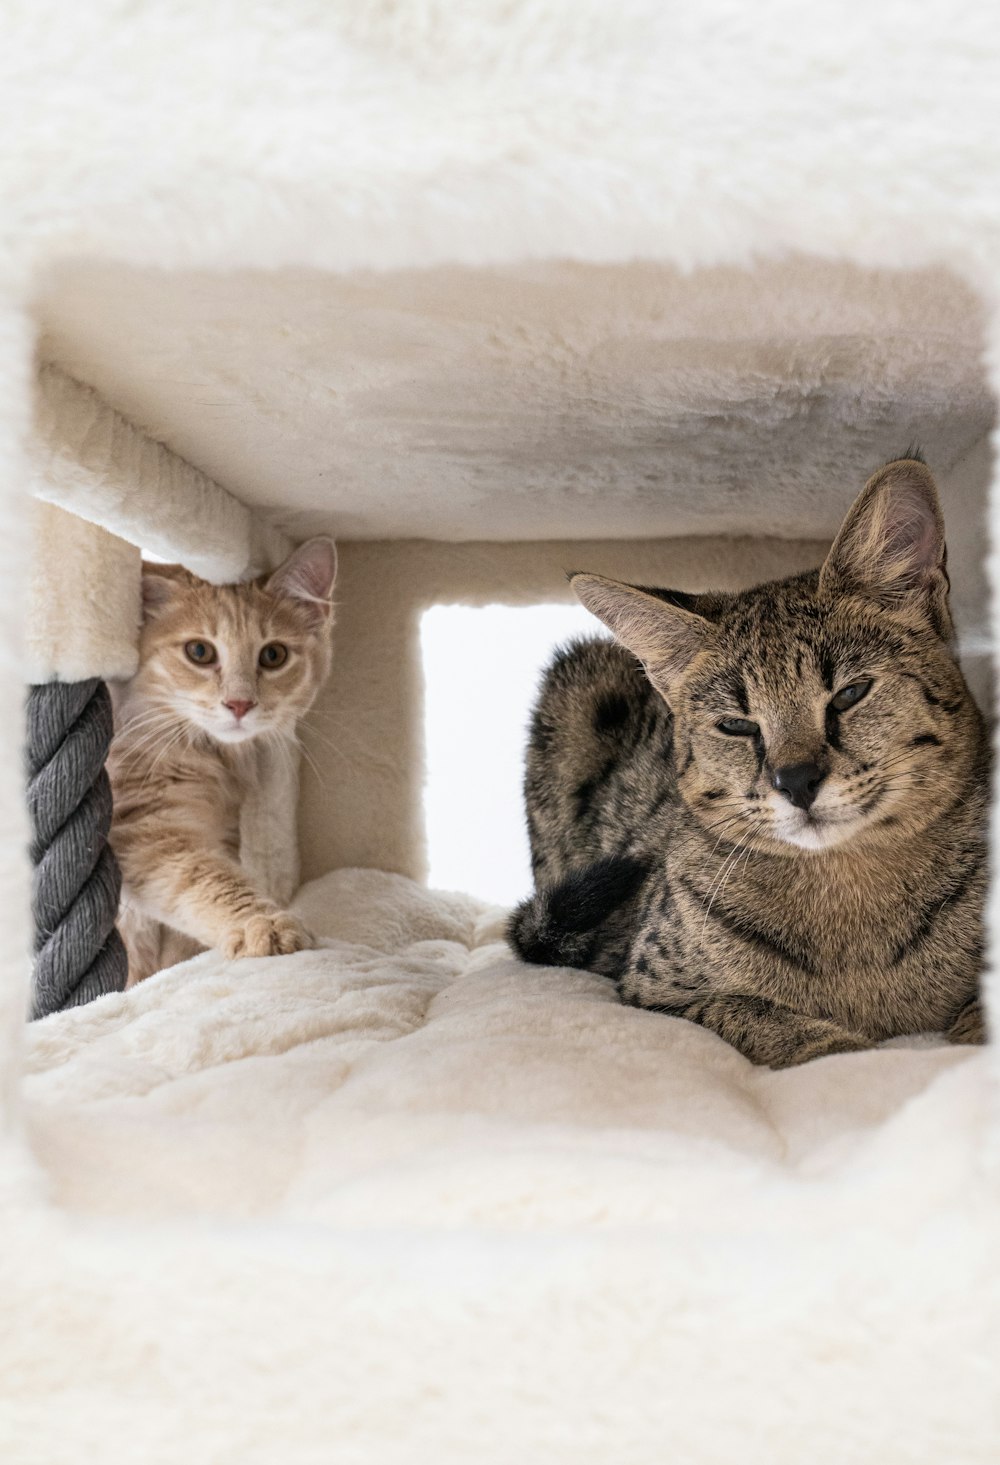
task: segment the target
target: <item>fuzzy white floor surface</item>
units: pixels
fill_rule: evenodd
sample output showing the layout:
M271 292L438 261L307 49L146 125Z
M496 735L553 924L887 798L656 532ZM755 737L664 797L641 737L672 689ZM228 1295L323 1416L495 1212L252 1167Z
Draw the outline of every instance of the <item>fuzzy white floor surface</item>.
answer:
M995 1462L1000 1416L991 1354L1000 1314L994 1234L1000 1206L980 1167L988 1086L981 1053L938 1046L901 1047L825 1060L781 1075L759 1070L698 1027L620 1007L606 983L582 972L524 969L501 944L502 916L464 897L429 893L399 876L346 870L311 884L298 903L325 946L288 958L230 964L207 954L124 995L31 1026L24 1103L35 1149L50 1177L53 1207L0 1255L7 1339L0 1338L0 1453L5 1461L526 1461Z

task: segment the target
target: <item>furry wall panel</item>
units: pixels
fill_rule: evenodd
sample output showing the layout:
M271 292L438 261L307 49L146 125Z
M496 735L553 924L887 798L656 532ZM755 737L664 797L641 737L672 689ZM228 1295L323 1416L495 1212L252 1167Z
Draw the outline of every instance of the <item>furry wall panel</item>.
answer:
M22 1037L28 1010L31 961L29 826L24 795L24 697L29 656L25 621L32 542L30 503L23 489L31 470L26 448L31 420L33 379L33 328L26 311L18 308L16 293L0 288L0 490L0 586L0 674L9 692L0 705L0 907L5 913L5 948L0 961L0 1152L0 1194L3 1204L34 1193L36 1174L24 1142L18 1102Z
M304 768L300 818L304 878L343 866L371 866L420 877L424 875L422 706L419 625L421 613L434 604L527 604L570 600L565 571L584 565L604 573L689 589L744 584L785 574L819 563L822 545L772 540L693 539L656 541L440 544L420 541L342 544L333 673L316 709L313 735L307 725L303 738L324 779L322 787L313 768Z
M36 501L31 507L32 538L27 613L27 677L30 682L75 681L97 676L108 680L133 676L138 664L137 635L140 600L140 550L94 523L83 520L51 503Z

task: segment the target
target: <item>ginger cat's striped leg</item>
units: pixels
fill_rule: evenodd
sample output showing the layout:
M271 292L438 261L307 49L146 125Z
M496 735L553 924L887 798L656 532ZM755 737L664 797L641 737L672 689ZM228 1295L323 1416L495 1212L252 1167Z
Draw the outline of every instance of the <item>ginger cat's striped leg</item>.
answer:
M238 862L224 852L191 847L190 831L160 830L143 838L141 861L130 858L132 841L121 841L120 857L125 882L149 914L204 945L218 949L228 958L255 957L289 953L312 946L312 938L297 917L277 906L255 888Z
M163 928L159 922L137 910L128 903L123 903L117 925L126 949L128 961L127 991L160 969L161 940Z

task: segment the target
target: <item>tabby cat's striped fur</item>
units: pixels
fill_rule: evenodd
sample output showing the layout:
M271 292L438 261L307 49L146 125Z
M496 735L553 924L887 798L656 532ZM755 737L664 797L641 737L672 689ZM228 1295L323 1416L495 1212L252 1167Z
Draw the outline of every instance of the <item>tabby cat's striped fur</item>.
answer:
M983 1041L978 995L986 869L988 746L983 723L952 653L943 526L933 479L921 461L911 458L889 464L872 478L850 512L822 570L738 593L691 596L627 586L593 575L574 575L574 590L623 644L594 640L561 652L547 673L532 725L526 780L527 808L537 892L511 918L511 942L526 960L583 966L614 978L625 1001L705 1024L758 1063L782 1067L915 1031L944 1029L957 1041Z

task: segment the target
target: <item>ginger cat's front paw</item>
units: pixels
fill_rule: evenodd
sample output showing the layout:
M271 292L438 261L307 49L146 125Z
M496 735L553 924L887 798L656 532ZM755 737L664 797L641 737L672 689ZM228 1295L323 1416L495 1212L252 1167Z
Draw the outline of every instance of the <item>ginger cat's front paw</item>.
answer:
M259 913L252 916L241 926L233 928L224 939L220 948L227 958L234 959L280 955L312 948L315 940L295 915L282 910L270 913Z

